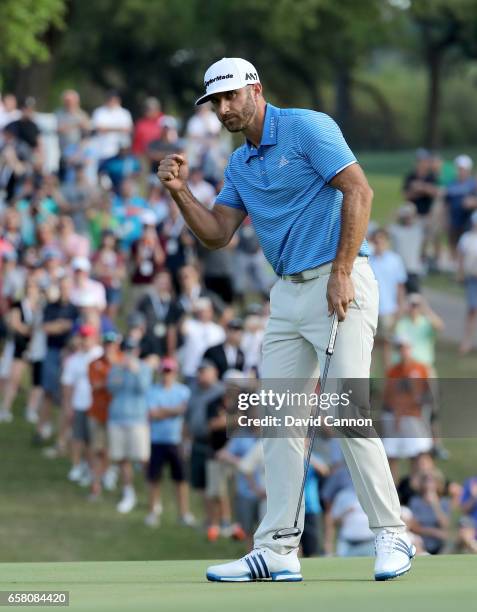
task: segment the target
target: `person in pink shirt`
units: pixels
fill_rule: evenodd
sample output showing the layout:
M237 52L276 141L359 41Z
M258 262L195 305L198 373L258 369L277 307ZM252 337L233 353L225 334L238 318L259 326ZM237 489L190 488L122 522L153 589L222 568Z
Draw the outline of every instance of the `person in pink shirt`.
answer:
M76 257L83 257L88 258L90 251L90 243L88 238L75 232L72 219L66 215L62 215L59 220L58 227L59 244L62 251L67 259L71 260Z

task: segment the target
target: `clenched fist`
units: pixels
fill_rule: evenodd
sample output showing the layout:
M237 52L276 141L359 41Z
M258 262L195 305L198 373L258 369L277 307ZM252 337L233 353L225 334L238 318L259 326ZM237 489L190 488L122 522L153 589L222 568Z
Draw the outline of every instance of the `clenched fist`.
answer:
M185 187L189 174L189 170L186 158L184 156L177 154L172 154L167 156L160 162L157 175L165 187L171 192L176 192L181 190Z

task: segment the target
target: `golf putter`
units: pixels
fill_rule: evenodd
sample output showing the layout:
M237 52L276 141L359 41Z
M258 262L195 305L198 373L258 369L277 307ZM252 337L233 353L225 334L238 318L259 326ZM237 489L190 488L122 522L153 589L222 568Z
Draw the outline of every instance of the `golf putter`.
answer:
M306 479L311 457L312 450L316 432L316 426L312 423L310 440L305 464L303 478L293 527L285 528L277 530L273 536L274 540L299 536L302 532L298 525L299 514L303 497ZM329 340L326 352L326 357L323 372L320 378L320 391L319 400L321 399L321 394L324 390L327 378L330 361L334 350L338 326L338 318L335 311L333 315ZM318 400L318 406L321 404ZM314 410L312 413L314 418Z

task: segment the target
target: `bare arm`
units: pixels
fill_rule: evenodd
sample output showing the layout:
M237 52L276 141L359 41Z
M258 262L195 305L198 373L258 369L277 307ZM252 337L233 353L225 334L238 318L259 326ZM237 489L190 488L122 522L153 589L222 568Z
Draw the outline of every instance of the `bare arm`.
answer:
M340 240L330 276L327 299L330 313L336 311L340 321L344 320L349 303L354 299L354 288L350 277L354 261L358 253L366 233L370 215L373 193L361 168L358 164L354 163L343 170L332 179L329 184L343 193Z
M218 204L210 211L205 208L192 194L187 186L188 168L185 156L174 154L166 157L161 161L158 172L158 176L164 185L170 192L173 198L179 207L187 225L205 247L212 249L222 248L228 244L246 215L243 211L223 205Z

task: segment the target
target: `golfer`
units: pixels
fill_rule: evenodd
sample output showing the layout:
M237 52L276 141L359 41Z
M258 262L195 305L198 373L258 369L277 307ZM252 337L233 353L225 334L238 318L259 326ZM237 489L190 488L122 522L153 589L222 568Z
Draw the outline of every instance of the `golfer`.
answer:
M191 193L187 185L188 165L184 155L169 155L161 163L157 174L178 205L188 226L207 248L216 249L225 247L246 216L250 217L265 255L279 277L271 291L271 313L263 344L262 378L267 379L318 379L320 365L324 364L332 313L337 313L340 322L329 378L369 378L372 346L377 323L378 303L377 283L368 262L369 248L364 238L368 223L373 195L362 170L335 122L326 114L304 109L280 109L265 101L257 71L251 63L239 58L224 58L210 66L205 75L205 93L195 104L210 101L219 119L229 132L243 132L246 142L232 153L225 171L224 185L212 210L207 210ZM302 580L298 555L299 537L273 540L274 533L293 524L303 474L304 442L301 438L270 438L263 441L266 472L267 511L255 534L253 551L236 561L208 567L207 578L214 581L251 581L255 580L294 581ZM400 518L400 505L382 443L378 438L341 438L342 449L358 496L376 538L375 579L380 580L394 578L408 571L415 552ZM303 530L303 506L298 525Z

